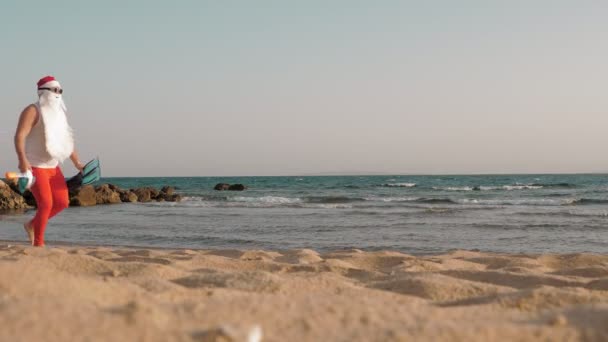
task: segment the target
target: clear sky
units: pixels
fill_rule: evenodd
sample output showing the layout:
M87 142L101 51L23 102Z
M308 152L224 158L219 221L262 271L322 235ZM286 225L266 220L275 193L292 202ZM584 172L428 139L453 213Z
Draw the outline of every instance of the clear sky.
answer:
M326 173L543 173L608 171L608 95L608 5L607 1L447 1L228 1L51 1L3 0L0 5L0 114L0 169L15 170L17 163L12 139L19 112L36 99L35 82L44 75L54 74L63 85L71 124L76 132L77 146L84 161L99 154L105 176L289 175ZM66 174L75 170L68 164Z

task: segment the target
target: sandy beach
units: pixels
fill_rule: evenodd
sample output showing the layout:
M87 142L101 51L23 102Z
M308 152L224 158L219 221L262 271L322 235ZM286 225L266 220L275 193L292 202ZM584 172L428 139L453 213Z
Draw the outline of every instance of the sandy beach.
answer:
M430 256L415 256L394 252L365 252L353 250L321 254L311 250L273 251L205 250L162 250L108 247L65 246L39 249L4 241L0 246L0 341L58 340L83 341L244 341L261 336L261 341L400 341L423 340L444 341L537 340L566 341L578 340L599 341L608 339L608 256L588 254L553 255L509 255L462 251Z

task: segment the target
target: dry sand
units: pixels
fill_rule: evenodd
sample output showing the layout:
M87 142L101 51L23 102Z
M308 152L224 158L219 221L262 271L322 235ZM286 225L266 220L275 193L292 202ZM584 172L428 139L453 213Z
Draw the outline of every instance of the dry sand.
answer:
M460 251L434 256L414 256L393 252L363 252L355 250L321 254L307 249L286 252L221 250L165 250L94 247L65 247L41 249L2 242L0 251L0 341L246 341L249 333L256 334L255 327L261 328L263 341L547 341L608 341L608 256L585 254L557 255L510 255Z

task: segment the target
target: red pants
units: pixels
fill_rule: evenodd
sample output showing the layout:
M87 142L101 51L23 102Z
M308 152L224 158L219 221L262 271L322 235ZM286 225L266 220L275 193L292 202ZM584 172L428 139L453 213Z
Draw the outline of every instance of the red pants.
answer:
M35 181L31 189L37 204L37 212L31 222L35 233L34 246L44 246L44 233L48 220L69 206L69 198L68 191L65 179L59 167L52 169L32 167L32 171Z

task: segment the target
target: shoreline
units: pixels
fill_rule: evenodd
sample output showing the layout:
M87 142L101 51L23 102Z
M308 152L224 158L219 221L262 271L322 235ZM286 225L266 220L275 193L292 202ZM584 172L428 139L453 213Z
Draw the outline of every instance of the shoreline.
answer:
M505 252L489 250L453 248L434 252L422 252L383 248L348 247L332 249L307 247L283 248L263 248L253 247L249 248L245 247L232 248L228 247L185 247L138 245L121 245L71 242L63 241L47 241L47 248L108 248L143 249L169 251L174 251L187 250L200 252L215 251L245 251L288 252L300 250L310 250L320 254L336 253L343 252L352 252L375 253L379 252L396 253L418 257L430 257L448 254L458 252L466 252L488 254L499 256L526 257L537 257L549 255L558 256L576 255L581 254L587 255L608 256L608 250L605 254L591 251L580 251L560 253L552 252L541 253L537 252ZM0 246L6 245L10 245L26 247L30 247L25 238L21 240L0 239Z
M524 257L537 257L549 255L558 256L575 255L582 254L587 255L608 256L608 253L601 253L586 251L563 253L559 253L549 252L545 253L525 252L517 252L509 253L489 250L473 249L459 249L457 248L434 252L411 252L395 249L352 247L348 247L333 249L319 249L311 247L289 248L247 248L241 247L237 248L199 247L171 247L140 245L121 245L71 242L67 241L47 241L47 248L80 248L143 249L165 251L177 251L186 250L199 252L220 251L255 251L276 252L281 253L302 250L310 250L320 254L338 253L342 252L371 253L385 252L388 253L396 253L418 257L430 257L443 255L458 252L466 252L488 254L499 256ZM26 247L30 247L26 240L14 240L0 239L0 246L12 245Z
M43 249L0 240L0 317L5 328L0 333L1 340L30 340L43 338L100 341L121 339L136 340L221 341L242 341L259 327L264 341L315 341L322 340L351 341L461 340L474 341L503 340L535 341L540 339L601 341L608 337L608 254L508 254L458 250L434 255L413 255L390 251L344 250L320 253L309 249L277 250L147 248L138 246L54 245Z

